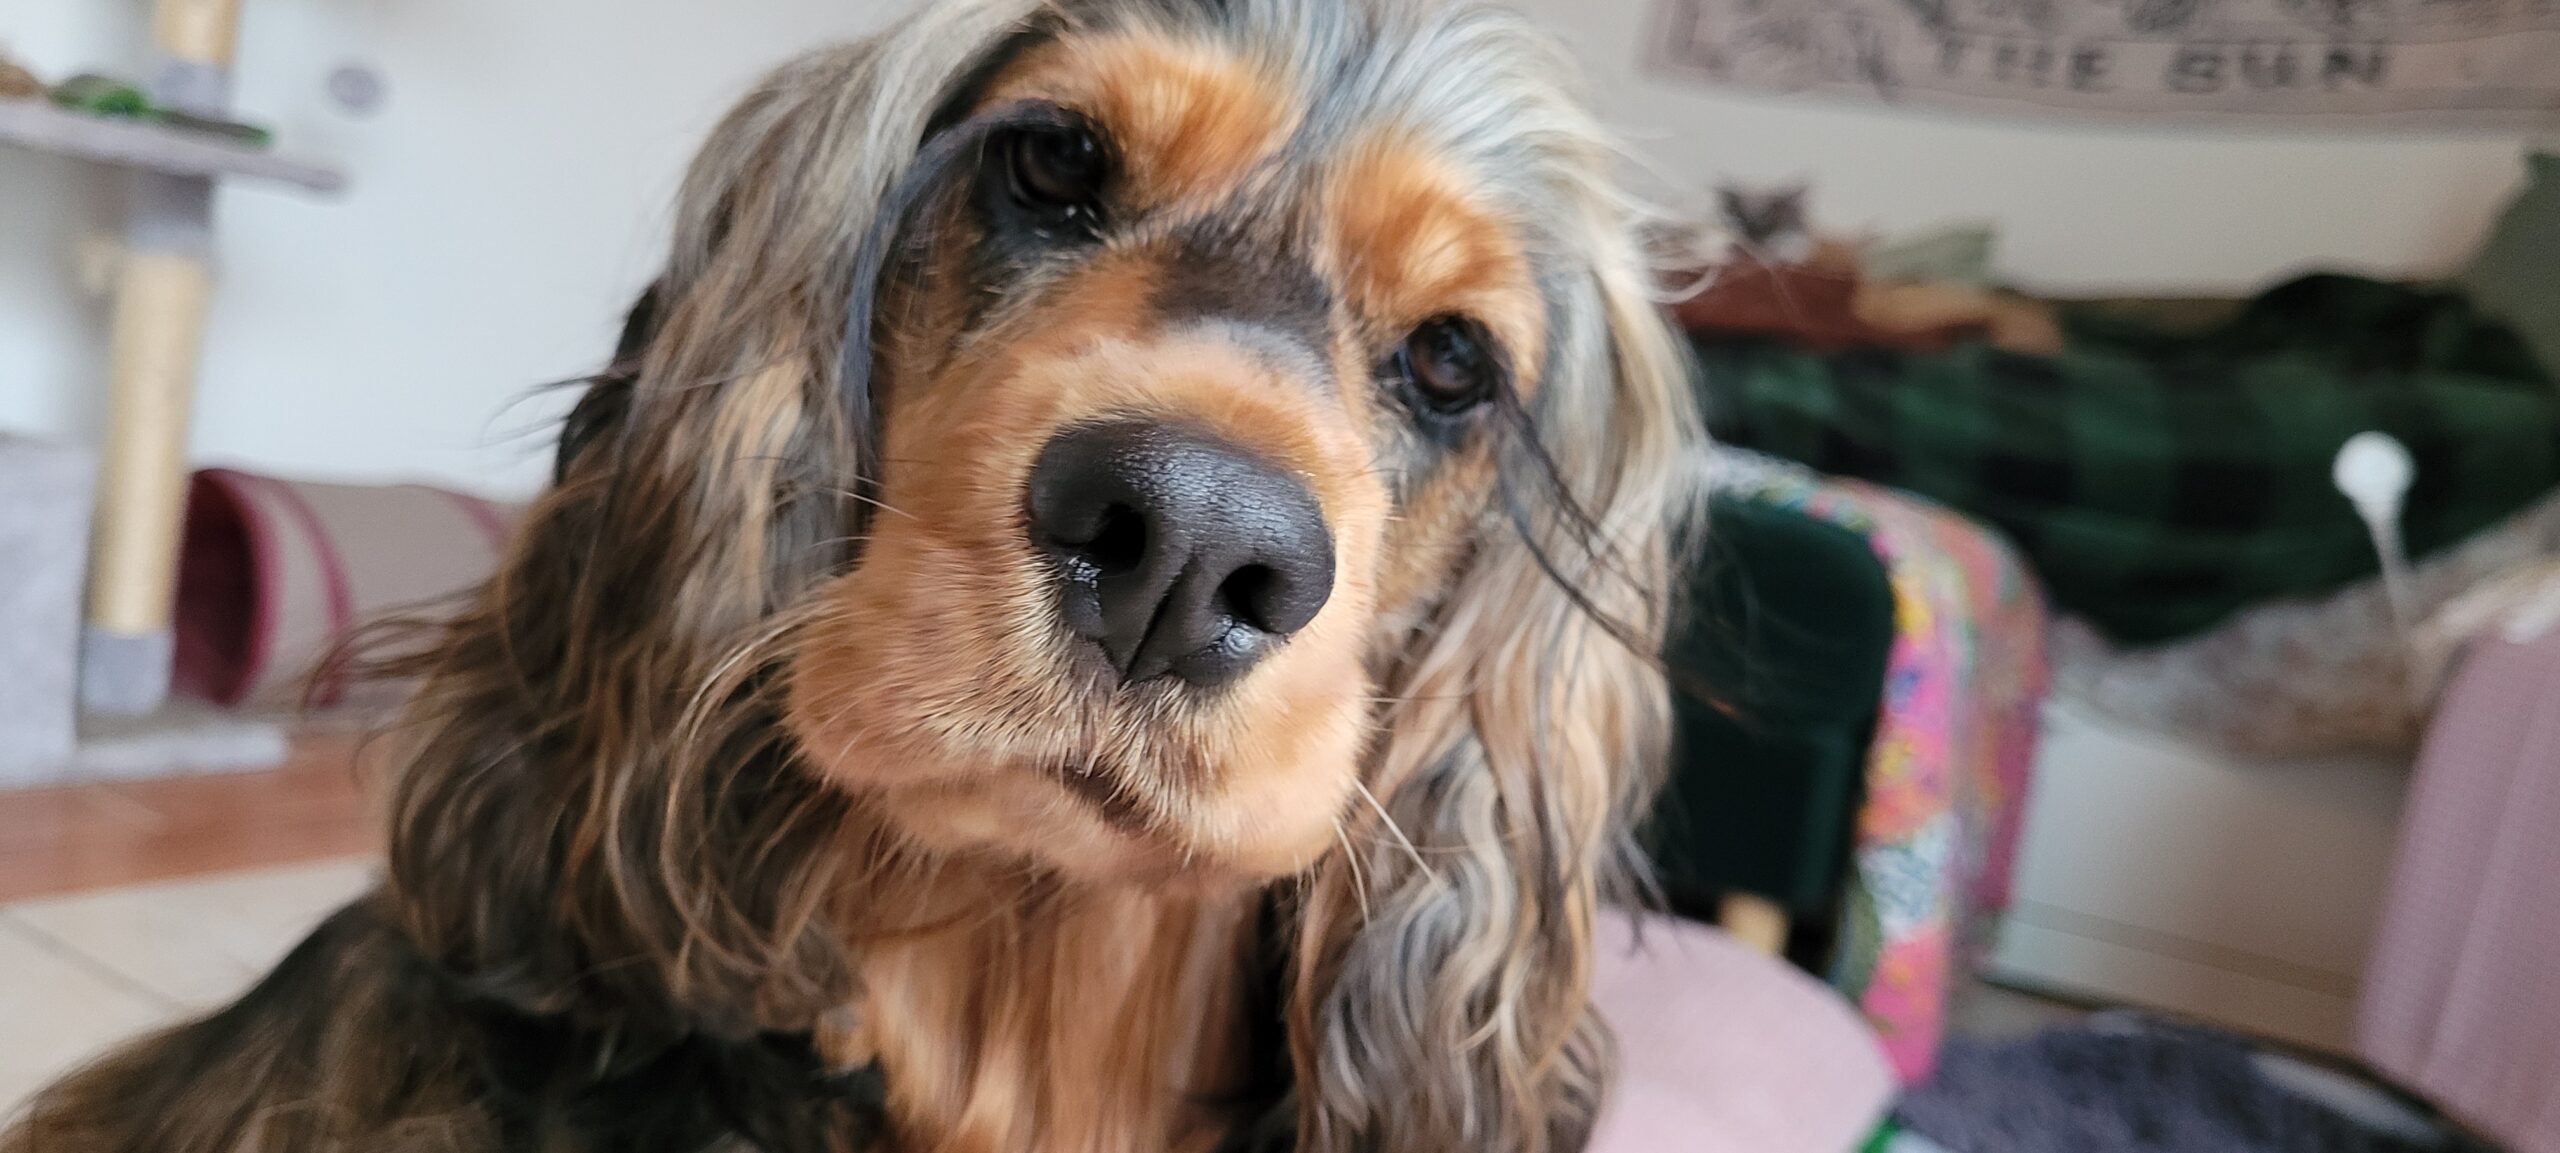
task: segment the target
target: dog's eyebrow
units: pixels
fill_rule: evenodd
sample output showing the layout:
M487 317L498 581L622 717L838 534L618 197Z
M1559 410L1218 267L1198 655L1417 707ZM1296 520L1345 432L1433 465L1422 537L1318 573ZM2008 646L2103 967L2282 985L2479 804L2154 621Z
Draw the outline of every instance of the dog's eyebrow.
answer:
M1060 30L1058 14L1052 12L1041 12L1029 17L990 52L948 86L943 100L927 124L923 138L930 140L964 121L968 110L980 101L1001 75L1034 48L1056 40Z
M850 425L861 439L855 487L865 509L876 495L877 425L871 386L874 367L872 334L877 303L892 261L919 208L944 187L953 170L980 155L987 141L997 133L1014 128L1070 126L1078 122L1066 108L1050 102L1026 100L959 123L928 138L880 201L855 256L847 299L839 363L838 386Z
M1167 321L1180 322L1222 319L1250 324L1292 337L1320 357L1331 340L1330 325L1335 294L1305 259L1292 251L1289 230L1283 226L1275 235L1257 235L1274 231L1252 217L1252 208L1233 207L1185 229L1172 240L1161 267L1163 279L1154 293L1153 308Z
M1301 332L1250 319L1219 316L1206 316L1185 323L1182 330L1215 336L1249 352L1268 367L1300 380L1314 382L1330 380L1333 374L1320 345L1310 345Z

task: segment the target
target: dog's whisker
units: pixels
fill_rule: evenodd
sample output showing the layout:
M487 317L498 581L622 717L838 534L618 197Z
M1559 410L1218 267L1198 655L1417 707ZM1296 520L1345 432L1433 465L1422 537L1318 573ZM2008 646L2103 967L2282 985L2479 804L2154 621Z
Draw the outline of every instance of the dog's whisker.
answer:
M1453 692L1441 694L1426 694L1371 696L1364 698L1366 702L1375 705L1399 705L1433 703L1445 703L1463 701L1467 697L1462 693Z
M920 519L911 514L878 498L847 489L830 487L813 490L819 494L853 501L911 521Z
M1387 830L1393 833L1395 841L1410 858L1418 869L1437 887L1442 879L1417 848L1401 826L1378 799L1366 783L1355 777L1352 782L1354 788L1376 814Z
M1356 901L1363 925L1374 919L1371 912L1367 880L1361 864L1361 855L1352 842L1348 832L1341 820L1337 818L1333 824L1333 832L1343 851L1345 866L1349 872Z
M1425 856L1444 859L1463 857L1477 851L1467 846L1416 846L1414 850ZM1399 843L1391 836L1375 833L1353 833L1354 839L1369 847L1394 849L1401 853L1405 846ZM1497 834L1497 843L1508 845L1527 844L1527 838L1517 834Z
M820 552L828 552L846 547L867 545L870 539L868 533L822 538L814 540L801 550L801 555Z

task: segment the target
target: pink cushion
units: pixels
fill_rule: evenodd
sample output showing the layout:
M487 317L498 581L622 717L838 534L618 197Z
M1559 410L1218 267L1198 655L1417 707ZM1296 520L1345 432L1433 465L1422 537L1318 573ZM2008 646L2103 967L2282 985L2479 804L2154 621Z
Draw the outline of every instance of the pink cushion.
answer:
M1603 918L1594 996L1620 1042L1620 1076L1589 1150L1601 1153L1847 1153L1870 1135L1891 1099L1895 1083L1881 1047L1853 1008L1827 987L1774 958L1753 951L1708 928L1664 919L1648 919L1639 933L1627 915L1611 914Z

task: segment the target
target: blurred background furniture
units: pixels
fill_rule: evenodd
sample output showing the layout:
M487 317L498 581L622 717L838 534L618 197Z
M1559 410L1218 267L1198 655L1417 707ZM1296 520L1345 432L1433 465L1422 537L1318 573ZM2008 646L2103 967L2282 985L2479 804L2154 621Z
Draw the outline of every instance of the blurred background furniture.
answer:
M2547 568L2537 600L2473 643L2438 712L2419 761L2361 1006L2358 1053L2377 1067L2518 1153L2560 1152L2560 1001L2552 983L2560 968L2560 916L2555 916L2555 885L2560 879L2560 670L2560 564Z
M1743 941L1774 955L1788 950L1790 930L1836 912L1894 636L1894 600L1887 574L1863 535L1800 511L1745 497L1714 501L1711 533L1689 578L1684 626L1672 643L1667 660L1685 681L1677 695L1674 764L1646 837L1672 907L1722 925Z
M1894 1080L1873 1036L1841 995L1777 960L1704 927L1660 920L1639 925L1614 910L1601 916L1593 993L1596 1009L1617 1037L1618 1074L1591 1144L1591 1153L1768 1153L1798 1150L1846 1153L1875 1126L1894 1094Z
M1711 541L1692 576L1688 609L1671 650L1682 693L1671 776L1647 839L1674 906L1718 919L1739 937L1820 974L1859 1007L1904 1083L1926 1079L1944 1036L1952 997L1973 974L2007 903L2044 685L2042 602L2015 555L1975 523L1907 495L1824 477L1739 450L1717 449L1709 461Z
M308 483L228 469L201 469L189 482L174 620L177 695L163 711L138 720L79 713L80 581L89 547L93 459L83 451L0 435L0 670L0 787L29 787L265 768L287 758L286 718L312 729L365 724L396 704L407 686L363 680L321 665L369 623L404 612L429 611L472 589L494 572L515 529L517 507L427 485L354 486Z
M0 787L22 785L44 777L70 759L76 740L76 662L79 632L79 591L87 540L94 462L81 451L0 433L0 671L0 776Z
M2356 998L2388 876L2407 775L2406 759L2373 753L2275 756L2240 753L2201 742L2177 730L2125 723L2063 698L2048 709L2046 739L2019 867L2018 895L1986 975L1994 981L2096 1003L2141 1005L2339 1056L2352 1053Z
M169 123L112 119L35 100L0 101L0 143L73 155L129 172L128 216L114 272L110 391L81 659L82 704L93 713L120 716L150 715L167 699L174 648L172 622L180 526L186 494L192 397L212 293L213 216L216 184L227 176L264 179L330 193L344 185L335 171L278 159L255 145L214 131ZM155 0L152 28L156 65L146 93L154 105L212 122L227 116L241 0Z
M2341 1055L2354 1052L2358 998L2390 880L2410 768L2446 668L2458 668L2465 596L2560 555L2560 395L2547 270L2560 254L2560 159L2544 156L2465 274L2408 284L2342 274L2297 275L2245 299L2047 300L2000 292L1985 248L1893 241L1801 244L1807 263L1755 270L1746 250L1675 311L1701 355L1701 394L1720 442L1791 461L1819 488L1889 491L1964 521L2017 556L2053 606L2053 690L2018 840L2014 891L1964 906L2006 910L1981 973L1994 981L2095 1002L2150 1006ZM2399 525L2415 563L2395 607L2367 526L2330 475L2343 443L2379 429L2413 451L2416 478ZM2061 342L2039 351L2020 313L2040 308ZM1884 287L1934 291L1930 309ZM1879 875L1860 860L1847 877Z

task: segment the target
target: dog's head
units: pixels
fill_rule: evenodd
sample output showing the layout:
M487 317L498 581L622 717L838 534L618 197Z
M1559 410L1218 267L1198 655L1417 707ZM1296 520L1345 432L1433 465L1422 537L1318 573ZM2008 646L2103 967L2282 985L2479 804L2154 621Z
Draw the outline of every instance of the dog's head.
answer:
M558 749L547 885L591 858L630 941L666 955L678 987L812 970L845 873L831 856L988 860L1066 883L1234 889L1292 877L1298 1066L1349 1132L1398 1107L1443 1137L1482 1115L1556 1113L1551 1080L1598 1060L1579 1002L1589 918L1662 740L1664 687L1653 669L1692 420L1676 348L1657 316L1604 138L1559 86L1560 58L1508 17L1470 6L1385 0L966 0L937 4L872 42L803 59L763 85L719 128L688 183L674 256L626 341L627 362L573 416L560 473L468 648L507 671L445 676L429 712L504 709L520 718L506 753ZM1390 1064L1471 1069L1480 1091L1415 1103L1374 1100ZM1394 987L1436 967L1440 994Z
M863 484L867 533L798 636L791 721L815 772L871 795L903 832L936 849L1016 853L1076 875L1260 879L1298 872L1336 843L1378 714L1379 685L1466 562L1472 534L1499 520L1499 442L1549 377L1550 302L1541 291L1535 195L1506 196L1518 140L1468 141L1457 118L1498 114L1470 84L1427 103L1449 76L1353 75L1178 22L1096 20L1019 49L929 131L911 205L871 226L896 237L871 332L878 458ZM1464 57L1410 67L1463 70Z

